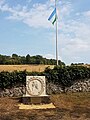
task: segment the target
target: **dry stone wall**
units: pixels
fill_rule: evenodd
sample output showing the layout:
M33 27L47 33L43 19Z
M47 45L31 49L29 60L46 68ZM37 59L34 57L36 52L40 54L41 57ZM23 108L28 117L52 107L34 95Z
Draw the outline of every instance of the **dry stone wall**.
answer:
M67 90L68 92L72 91L70 92L90 92L90 78L89 80L77 82L69 88Z
M61 87L60 85L56 85L52 83L47 83L47 94L56 94L66 92L90 92L90 79L85 79L87 80L80 80L82 81L78 80L80 81L74 83L71 87L65 88ZM0 89L0 97L19 97L24 95L26 90L25 86L17 86L19 87L14 87L10 89L3 89L5 90Z

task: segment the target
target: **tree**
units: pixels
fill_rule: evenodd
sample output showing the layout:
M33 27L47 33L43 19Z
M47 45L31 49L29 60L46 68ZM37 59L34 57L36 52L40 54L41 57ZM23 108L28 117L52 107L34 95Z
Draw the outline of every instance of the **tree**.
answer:
M21 64L26 64L26 60L25 56L21 56L20 58Z
M18 58L18 55L16 54L12 54L12 58Z
M30 64L30 55L28 53L26 56L26 64Z
M43 57L39 55L37 55L35 56L36 62L36 64L43 64Z

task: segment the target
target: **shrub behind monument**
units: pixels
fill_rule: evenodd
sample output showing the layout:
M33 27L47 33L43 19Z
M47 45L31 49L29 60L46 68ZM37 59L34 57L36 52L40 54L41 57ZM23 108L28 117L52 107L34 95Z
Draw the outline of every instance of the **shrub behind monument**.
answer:
M67 66L61 67L63 66L57 66L59 67L54 67L54 69L46 68L47 69L43 72L32 72L22 71L6 72L4 71L0 72L0 87L1 89L14 87L15 86L25 85L26 83L26 76L29 75L35 76L36 75L45 75L46 78L48 83L52 82L52 83L61 85L63 87L69 87L75 82L82 79L90 78L90 68L85 67L81 66Z

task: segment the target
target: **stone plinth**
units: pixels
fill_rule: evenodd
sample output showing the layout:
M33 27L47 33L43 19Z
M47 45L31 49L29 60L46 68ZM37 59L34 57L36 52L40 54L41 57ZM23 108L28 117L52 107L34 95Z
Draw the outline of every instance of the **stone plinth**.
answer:
M45 76L26 76L26 94L22 97L21 98L21 102L24 104L28 104L26 105L31 104L47 104L51 103L50 98L50 96L46 95L46 83Z
M31 97L29 96L25 96L21 97L21 103L29 105L27 104L47 104L51 103L50 96L46 95L48 96L35 96Z

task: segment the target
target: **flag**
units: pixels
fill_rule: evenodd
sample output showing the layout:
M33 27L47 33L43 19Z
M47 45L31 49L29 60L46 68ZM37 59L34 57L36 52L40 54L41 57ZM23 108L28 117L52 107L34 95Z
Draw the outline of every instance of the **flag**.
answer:
M56 12L56 8L55 8L49 17L48 20L52 22L53 26L54 24L55 23L57 19Z

